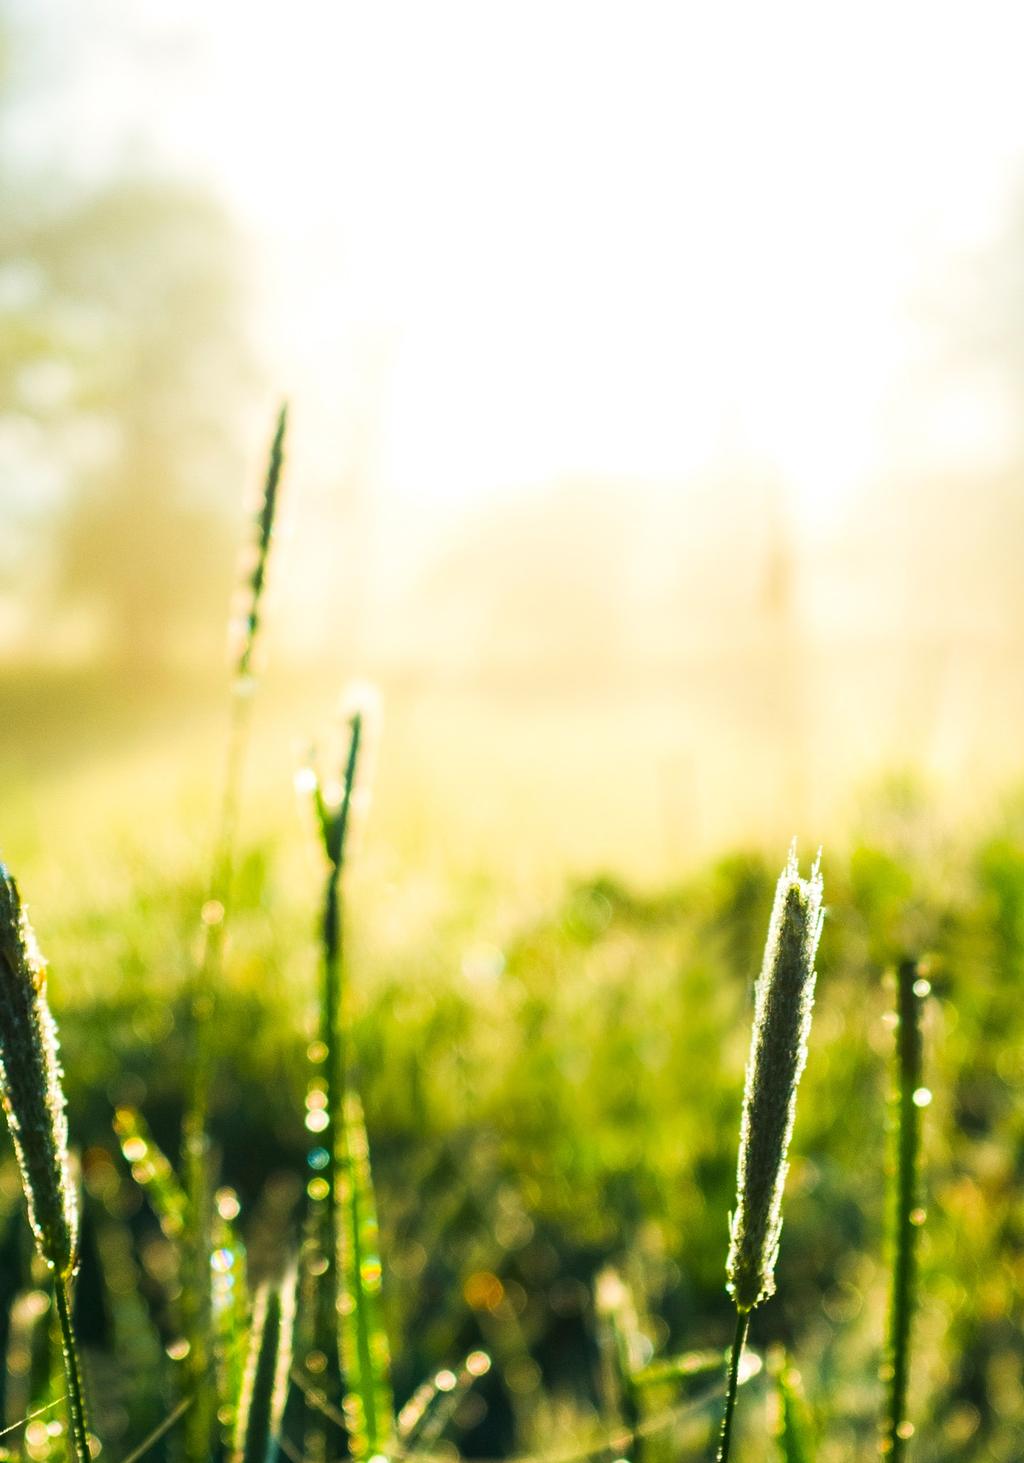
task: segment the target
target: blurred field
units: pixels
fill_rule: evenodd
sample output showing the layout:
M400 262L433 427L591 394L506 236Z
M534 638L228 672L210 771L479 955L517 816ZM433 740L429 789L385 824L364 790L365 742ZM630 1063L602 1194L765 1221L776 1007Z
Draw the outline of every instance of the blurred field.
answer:
M634 747L629 708L565 718L406 694L377 747L378 795L361 831L349 894L359 1067L380 1193L386 1296L400 1402L426 1374L479 1344L498 1364L450 1428L451 1442L471 1456L569 1444L587 1435L598 1400L592 1287L603 1263L619 1263L642 1301L644 1333L659 1351L726 1344L728 1323L722 1271L753 979L783 845L701 861L667 837L654 777L643 807L635 768L617 780L611 748ZM841 845L825 849L827 919L811 1056L799 1107L776 1302L755 1318L754 1345L787 1341L824 1432L821 1460L866 1456L873 1446L884 1310L888 964L909 950L931 955L934 993L927 1019L926 1165L929 1202L913 1405L920 1460L1016 1459L1023 1430L1020 1177L1023 1020L1018 1008L1024 946L1024 816L1012 800L971 834L945 824L919 788L897 779L864 802ZM194 960L223 730L222 696L157 682L114 711L100 683L7 689L22 732L3 745L6 856L17 863L52 970L53 1001L61 1019L74 1140L85 1149L89 1246L127 1220L139 1246L143 1296L159 1333L167 1247L122 1168L109 1128L113 1103L138 1102L168 1150L176 1150L185 1048L179 996ZM220 1024L215 1125L227 1180L240 1190L253 1260L289 1225L306 1148L301 1118L317 966L313 931L321 872L290 782L306 726L329 727L334 700L320 685L263 687L245 800L238 911L228 958L229 994ZM124 1281L112 1274L109 1301L85 1337L95 1375L108 1375L96 1417L105 1438L134 1437L160 1412L151 1367L111 1369L108 1350L140 1345ZM635 764L649 773L660 743L649 729ZM748 1402L745 1423L754 1449L762 1406ZM694 1446L711 1426L714 1407L695 1417Z

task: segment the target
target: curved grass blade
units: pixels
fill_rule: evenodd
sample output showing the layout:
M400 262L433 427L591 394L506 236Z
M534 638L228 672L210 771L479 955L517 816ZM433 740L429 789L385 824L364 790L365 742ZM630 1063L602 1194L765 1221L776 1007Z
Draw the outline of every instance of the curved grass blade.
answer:
M457 1372L445 1369L421 1386L402 1410L396 1426L396 1441L412 1456L433 1447L442 1436L463 1398L476 1381L491 1370L491 1360L486 1352L475 1350L464 1359Z

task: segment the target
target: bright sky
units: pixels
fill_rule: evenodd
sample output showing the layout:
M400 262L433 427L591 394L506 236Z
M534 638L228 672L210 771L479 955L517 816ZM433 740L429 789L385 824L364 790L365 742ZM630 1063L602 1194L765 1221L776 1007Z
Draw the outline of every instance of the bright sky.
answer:
M347 451L353 411L368 415L381 484L402 498L460 505L486 493L585 472L673 482L734 450L763 463L788 487L801 514L823 526L893 449L892 395L927 356L927 307L951 261L997 232L1024 154L1020 77L1024 16L1020 3L697 4L588 0L297 1L286 8L244 0L45 0L19 5L45 43L35 100L20 122L23 145L89 166L154 153L175 169L206 178L243 218L261 258L267 350L304 426L305 453L326 473ZM952 403L937 415L968 452L991 446L1003 428L1000 402L979 397Z

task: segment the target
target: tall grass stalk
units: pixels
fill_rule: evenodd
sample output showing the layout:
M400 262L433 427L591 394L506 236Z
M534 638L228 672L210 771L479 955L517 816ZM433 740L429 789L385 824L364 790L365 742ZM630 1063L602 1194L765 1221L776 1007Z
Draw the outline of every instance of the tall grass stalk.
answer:
M922 1086L923 1048L921 1019L924 999L930 988L916 960L905 960L898 966L897 982L896 1071L897 1093L897 1160L892 1194L893 1264L888 1333L884 1374L888 1380L887 1406L880 1451L895 1461L904 1459L913 1428L906 1415L913 1316L916 1302L916 1258L917 1234L924 1211L919 1207L921 1111L930 1102L930 1093Z
M350 1455L358 1460L379 1453L388 1443L393 1426L387 1338L378 1312L381 1277L376 1209L362 1109L349 1072L344 959L343 879L351 817L364 741L364 712L357 708L348 719L349 742L338 801L329 801L314 774L312 789L327 867L321 924L322 974L320 1005L320 1037L323 1050L323 1109L326 1119L321 1141L330 1158L323 1173L324 1195L325 1269L319 1280L316 1310L316 1341L329 1366L344 1375L344 1408Z
M78 1215L75 1191L69 1170L68 1133L56 1028L47 999L46 967L14 879L0 863L0 1091L19 1167L36 1249L51 1272L67 1382L69 1430L78 1463L88 1463L89 1453L85 1396L68 1294L69 1283L77 1267Z
M745 1083L737 1173L737 1200L730 1226L730 1247L726 1266L727 1288L736 1305L737 1321L729 1365L726 1400L717 1456L719 1463L728 1463L739 1374L751 1311L775 1292L774 1274L782 1227L782 1203L799 1081L806 1061L816 977L815 960L823 920L820 860L814 864L809 881L800 877L794 845L776 888L762 968L755 992L755 1011Z
M214 1008L222 977L227 917L231 902L236 834L242 777L251 721L254 659L283 465L288 407L282 405L277 416L253 538L252 561L242 584L243 610L234 621L238 641L233 653L232 694L222 796L207 897L202 910L202 948L192 992L193 1062L183 1129L183 1153L189 1221L186 1237L182 1310L187 1344L187 1383L196 1398L186 1422L186 1454L197 1463L203 1463L209 1453L217 1403L212 1378L212 1308L210 1278L212 1206L208 1122L212 1066L210 1033Z
M322 1175L326 1190L323 1198L325 1242L323 1258L326 1266L318 1285L316 1344L332 1369L340 1368L337 1322L340 1291L338 1247L334 1239L339 1233L338 1215L339 1175L346 1080L345 1025L343 1018L343 927L341 889L349 824L363 732L362 714L356 712L349 723L349 743L338 805L330 806L318 781L313 791L327 867L320 928L322 959L320 1003L320 1039L323 1050L323 1091L326 1122L321 1140L330 1158Z

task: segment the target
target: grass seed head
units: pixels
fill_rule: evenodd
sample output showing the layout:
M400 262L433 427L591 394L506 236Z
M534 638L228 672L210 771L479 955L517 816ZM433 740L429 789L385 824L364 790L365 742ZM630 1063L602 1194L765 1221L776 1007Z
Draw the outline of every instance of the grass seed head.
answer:
M0 1091L22 1177L30 1222L40 1255L59 1276L66 1279L76 1267L78 1219L76 1197L69 1170L66 1115L56 1027L46 997L46 968L13 877L0 863Z
M263 490L255 523L254 540L250 549L251 560L246 568L243 590L244 608L237 623L238 645L235 671L237 680L244 685L251 673L256 641L260 626L261 607L277 509L279 491L284 461L284 450L287 427L287 405L283 404L279 411L269 454Z
M748 1311L775 1292L774 1272L782 1225L782 1198L788 1166L787 1153L794 1122L798 1084L806 1061L816 975L814 963L823 919L820 857L807 881L800 877L794 844L777 886L760 977L756 985L754 1022L745 1085L738 1165L736 1209L731 1222L731 1243L727 1263L727 1286L739 1310Z

